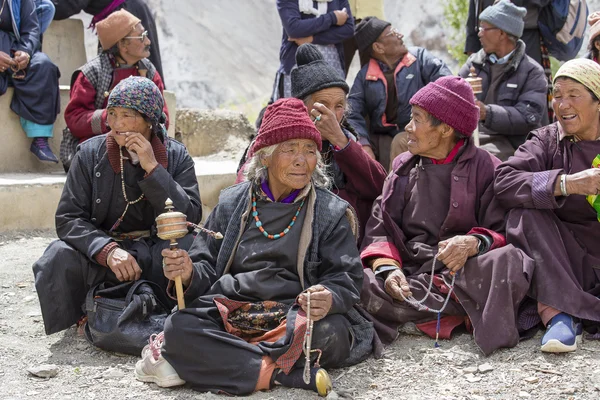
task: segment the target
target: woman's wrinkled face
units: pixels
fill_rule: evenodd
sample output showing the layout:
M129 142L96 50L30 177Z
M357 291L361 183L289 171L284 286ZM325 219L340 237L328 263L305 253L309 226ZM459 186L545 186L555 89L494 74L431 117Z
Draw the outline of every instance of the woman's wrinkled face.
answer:
M599 111L600 103L594 100L591 94L584 85L572 79L560 77L554 82L553 101L553 109L558 120L565 133L569 135L574 135L583 140L594 140L597 135L600 115Z
M124 146L125 142L125 132L136 132L141 133L145 138L149 139L151 133L149 124L138 111L129 108L117 107L112 107L107 109L107 123L111 130L110 134L112 135L120 146Z
M429 113L420 107L416 106L412 106L411 121L406 125L405 129L408 135L408 149L410 153L426 157L437 158L442 140L441 125L432 127Z
M314 103L320 103L334 113L338 122L341 122L346 108L346 94L344 90L338 87L333 87L329 88L326 88L313 93L306 105L310 116L310 110L312 110Z
M317 163L317 156L318 148L315 142L309 139L292 139L279 144L271 156L264 158L263 163L267 168L268 174L268 183L271 190L276 199L283 194L287 194L294 190L303 188L310 183L312 175Z

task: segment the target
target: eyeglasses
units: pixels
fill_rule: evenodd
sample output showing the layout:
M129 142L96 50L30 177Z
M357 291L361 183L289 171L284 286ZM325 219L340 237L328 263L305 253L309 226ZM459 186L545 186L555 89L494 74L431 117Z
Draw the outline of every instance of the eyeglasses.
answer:
M478 26L478 31L484 33L487 31L496 30L501 29L496 27L491 27L487 28L480 26L479 28Z
M148 36L148 31L147 30L143 32L142 32L140 36L127 36L122 39L138 39L142 42L146 41L145 40Z
M396 28L392 27L389 32L385 35L386 37L389 36L393 35L400 36L402 35Z

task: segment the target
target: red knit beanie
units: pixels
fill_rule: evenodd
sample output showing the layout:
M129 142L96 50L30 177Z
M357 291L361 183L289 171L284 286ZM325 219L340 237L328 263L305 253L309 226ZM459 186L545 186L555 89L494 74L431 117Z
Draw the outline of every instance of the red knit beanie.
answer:
M263 117L261 125L249 156L250 157L260 149L285 142L292 139L309 139L314 141L321 152L322 148L322 142L321 135L310 118L307 108L301 100L294 98L285 98L278 100L267 107Z
M467 137L471 137L478 124L480 113L479 108L475 103L474 94L470 84L461 77L449 76L439 78L436 82L431 82L419 90L410 100L410 104L418 106L422 108L436 118L450 126Z

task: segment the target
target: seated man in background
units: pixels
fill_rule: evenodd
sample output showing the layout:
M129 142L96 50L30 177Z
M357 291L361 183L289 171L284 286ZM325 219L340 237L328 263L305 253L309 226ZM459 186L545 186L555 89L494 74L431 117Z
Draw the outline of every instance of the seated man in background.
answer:
M146 0L52 0L55 6L54 20L62 20L71 17L83 11L94 16L89 27L94 28L101 21L109 16L112 12L124 9L135 16L140 19L142 24L148 32L148 37L153 46L152 54L148 57L160 75L164 79L157 31L153 12L149 7Z
M162 79L155 67L149 60L151 42L139 18L124 10L115 12L97 24L98 37L104 51L99 55L74 72L71 81L71 97L65 112L65 121L73 135L83 141L93 136L106 133L110 130L106 123L106 104L109 91L122 80L130 76L142 76L152 80L162 92L165 88ZM165 103L163 112L168 115L168 111Z
M548 124L547 101L547 79L541 66L533 59L525 53L525 43L519 39L523 33L526 9L515 5L506 0L502 0L496 4L485 9L480 16L479 36L483 49L471 55L458 74L462 77L467 77L473 66L477 76L483 79L482 84L483 92L477 95L477 104L480 109L479 125L480 145L503 161L514 153L516 148L524 142L529 131Z
M106 105L108 94L119 82L130 76L142 76L152 80L160 90L164 92L164 85L160 75L154 66L147 58L150 54L150 41L139 19L124 9L113 13L96 25L98 36L104 51L99 55L74 72L71 81L71 87L70 100L65 111L65 121L72 135L81 142L94 136L110 132L110 127L106 125L107 115ZM164 102L164 111L168 118L167 102ZM63 164L70 163L70 160L63 160Z
M348 98L350 108L349 121L358 134L360 143L371 157L378 160L387 170L394 156L406 151L406 134L402 132L410 118L411 109L409 100L420 88L442 76L453 75L443 61L433 56L425 49L418 47L407 48L403 41L403 35L393 28L390 23L374 17L366 17L356 26L355 36L359 51L369 55L369 63L362 67L356 77ZM392 140L400 133L402 133L393 145Z

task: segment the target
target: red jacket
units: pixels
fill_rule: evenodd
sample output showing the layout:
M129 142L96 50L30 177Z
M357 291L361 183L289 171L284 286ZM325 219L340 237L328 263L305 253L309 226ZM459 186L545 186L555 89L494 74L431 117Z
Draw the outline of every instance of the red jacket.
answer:
M73 135L78 138L82 142L94 136L106 133L110 130L106 127L106 106L108 98L106 96L102 110L96 110L94 104L95 102L96 90L83 73L79 72L71 87L70 96L70 100L66 108L64 116L67 126ZM111 90L122 80L130 76L140 76L139 71L134 67L129 68L118 68L113 71L113 81L111 84ZM158 72L156 72L152 80L163 93L164 90L164 84ZM169 116L166 101L164 103L163 110L167 117L166 125L168 128ZM96 123L93 127L93 120L96 112L96 119L100 116L101 120L100 124Z

